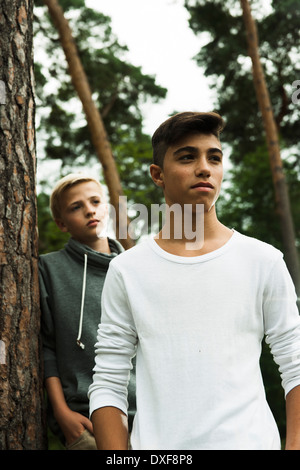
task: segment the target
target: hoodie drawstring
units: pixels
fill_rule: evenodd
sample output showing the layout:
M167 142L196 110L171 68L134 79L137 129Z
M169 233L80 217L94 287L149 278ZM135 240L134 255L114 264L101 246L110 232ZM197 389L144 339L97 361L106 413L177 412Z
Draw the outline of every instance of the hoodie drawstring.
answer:
M85 345L81 342L82 326L83 319L84 303L85 298L86 282L87 262L87 255L85 252L84 257L84 270L83 277L82 290L81 305L80 316L79 325L78 336L76 341L78 346L82 349L84 349Z

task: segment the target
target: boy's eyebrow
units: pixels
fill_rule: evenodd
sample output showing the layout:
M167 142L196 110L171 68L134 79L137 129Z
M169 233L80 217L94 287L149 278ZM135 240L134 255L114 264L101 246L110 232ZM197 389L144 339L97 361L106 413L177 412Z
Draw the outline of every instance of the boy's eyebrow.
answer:
M69 204L70 206L73 205L77 204L81 202L81 200L75 200L77 201L73 201Z
M69 203L67 203L66 208L67 209L73 208L72 207L77 205L81 203L81 201L79 200L75 200L77 201L73 201Z
M208 153L213 153L217 152L221 154L223 157L223 153L221 149L217 148L210 148L209 150L208 148Z
M198 148L193 146L187 146L179 148L175 151L174 151L173 155L175 156L183 152L187 152L194 153L194 154L198 153ZM207 153L213 153L217 152L223 155L223 153L221 149L217 148L209 148L207 151Z
M175 156L179 154L179 153L186 152L194 153L198 153L198 149L196 147L190 146L185 146L180 148L175 151L174 151L173 155Z
M90 196L87 198L91 200L92 199L98 198L100 199L103 197L99 194L100 195L96 194L91 196ZM82 200L80 199L78 200L73 201L68 205L70 206L78 204L82 202Z

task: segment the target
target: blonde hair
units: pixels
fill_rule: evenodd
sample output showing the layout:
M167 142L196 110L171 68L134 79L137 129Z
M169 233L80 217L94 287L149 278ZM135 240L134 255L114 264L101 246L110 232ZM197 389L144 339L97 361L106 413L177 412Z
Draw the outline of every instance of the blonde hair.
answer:
M81 183L88 182L95 182L99 187L102 196L105 201L105 196L102 185L98 180L93 177L79 173L71 173L60 179L56 184L51 193L50 198L50 207L52 215L55 220L60 218L61 214L61 198L64 192L70 188Z

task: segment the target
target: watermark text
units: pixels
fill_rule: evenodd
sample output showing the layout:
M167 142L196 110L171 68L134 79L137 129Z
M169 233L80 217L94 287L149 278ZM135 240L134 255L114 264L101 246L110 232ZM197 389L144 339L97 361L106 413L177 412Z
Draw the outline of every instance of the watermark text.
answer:
M0 340L0 364L6 364L6 350L4 341Z
M4 81L0 80L0 105L6 103L6 90Z
M292 83L293 88L296 88L292 95L292 102L295 104L300 104L300 80L297 80Z
M204 241L204 204L183 204L185 205L175 204L169 207L166 203L160 204L151 204L150 212L148 207L142 204L134 204L127 207L127 196L119 196L119 204L118 225L115 207L109 203L105 204L109 209L105 211L106 215L98 229L98 234L99 238L105 236L109 218L113 226L112 228L118 239L126 239L128 235L134 240L138 239L141 235L151 233L156 233L160 225L162 228L160 233L161 239L171 239L180 240L184 239L187 242L185 246L187 250L197 250L202 248ZM131 213L133 217L127 217Z

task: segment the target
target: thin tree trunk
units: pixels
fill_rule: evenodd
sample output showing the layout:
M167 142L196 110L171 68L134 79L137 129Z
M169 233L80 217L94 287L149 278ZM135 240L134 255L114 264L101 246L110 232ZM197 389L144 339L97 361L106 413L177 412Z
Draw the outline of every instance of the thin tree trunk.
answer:
M1 30L0 41L0 74L1 88L0 111L0 289L0 450L35 450L47 448L45 415L44 410L40 333L40 319L38 273L37 213L35 187L35 178L36 166L35 145L33 73L32 45L33 0L13 0L0 3Z
M295 234L289 199L288 190L285 179L284 171L280 153L280 148L278 134L271 103L259 54L259 43L256 25L251 13L251 9L248 0L240 0L243 12L243 16L246 30L249 55L252 61L254 83L256 94L264 125L272 175L275 192L276 207L282 234L283 246L287 266L294 282L298 297L300 296L300 277L299 260L295 242Z
M66 57L73 85L82 103L90 131L93 144L99 159L102 165L104 178L108 188L110 199L110 203L114 206L116 213L116 235L125 248L129 248L133 246L133 240L129 237L127 227L127 209L122 204L122 200L123 192L118 172L112 152L110 144L102 118L92 98L92 95L86 74L81 63L68 21L64 16L64 13L57 0L44 0L45 4L48 8L50 16L59 33L60 40ZM120 223L126 224L120 231ZM120 232L124 236L119 238Z

